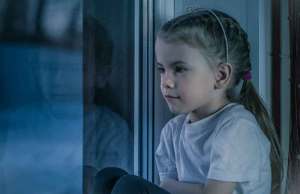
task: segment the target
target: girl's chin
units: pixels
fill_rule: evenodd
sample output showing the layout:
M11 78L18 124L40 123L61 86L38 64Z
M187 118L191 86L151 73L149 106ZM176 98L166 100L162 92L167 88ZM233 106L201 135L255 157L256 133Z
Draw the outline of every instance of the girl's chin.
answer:
M180 114L185 113L185 111L171 105L171 107L169 104L169 109L171 113L176 114Z

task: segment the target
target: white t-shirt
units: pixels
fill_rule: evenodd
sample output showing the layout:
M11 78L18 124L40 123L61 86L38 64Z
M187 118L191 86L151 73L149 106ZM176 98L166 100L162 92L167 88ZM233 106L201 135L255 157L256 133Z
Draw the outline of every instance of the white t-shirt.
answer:
M237 182L237 186L232 194L270 194L271 190L271 174L270 151L270 143L260 128L253 114L244 108L244 106L236 103L229 103L220 110L209 116L193 123L189 123L188 114L181 114L170 120L162 130L159 144L155 154L156 163L161 181L167 178L172 178L184 182L206 184L208 179L212 179L222 181Z

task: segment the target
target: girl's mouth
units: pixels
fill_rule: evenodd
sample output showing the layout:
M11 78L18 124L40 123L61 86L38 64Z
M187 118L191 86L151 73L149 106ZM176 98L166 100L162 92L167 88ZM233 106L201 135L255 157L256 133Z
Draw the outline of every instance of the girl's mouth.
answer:
M170 99L179 99L181 97L177 96L165 95L165 98Z

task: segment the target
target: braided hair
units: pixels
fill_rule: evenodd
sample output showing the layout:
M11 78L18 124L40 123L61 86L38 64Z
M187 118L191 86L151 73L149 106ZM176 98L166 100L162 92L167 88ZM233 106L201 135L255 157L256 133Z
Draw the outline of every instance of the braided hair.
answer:
M246 109L253 113L261 128L271 143L271 151L272 171L276 172L272 174L273 191L278 189L282 179L282 162L280 145L274 125L262 100L256 91L251 81L251 77L250 46L246 32L242 28L236 20L230 16L220 11L214 10L199 9L177 17L169 21L162 26L158 32L157 36L166 42L179 43L183 43L198 49L202 52L209 63L210 66L215 66L221 63L230 63L232 66L232 78L226 93L227 98L231 101L238 102L244 105ZM242 88L238 94L235 93L237 87L243 80Z

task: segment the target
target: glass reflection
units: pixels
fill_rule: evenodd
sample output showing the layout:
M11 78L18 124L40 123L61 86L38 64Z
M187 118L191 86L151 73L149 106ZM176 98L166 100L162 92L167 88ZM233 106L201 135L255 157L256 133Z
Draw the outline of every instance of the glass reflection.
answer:
M112 166L121 168L132 174L133 172L133 94L133 8L133 2L120 0L104 1L87 0L85 3L85 13L83 22L84 38L83 52L84 70L84 145L83 151L84 171L83 187L85 194L93 193L94 179L96 174L103 168Z
M133 135L128 126L127 122L117 113L112 110L105 102L105 98L112 97L108 91L110 88L109 81L112 71L112 63L113 43L109 34L105 28L95 17L87 16L84 20L84 27L85 33L84 37L85 83L85 109L84 132L84 163L85 167L84 186L85 193L91 193L92 191L94 177L98 171L104 168L104 167L113 166L119 167L131 172L133 163L132 150L132 141Z
M1 97L0 116L0 193L7 194L34 193L52 193L56 194L81 193L82 171L82 142L83 114L82 81L81 20L80 1L59 1L45 0L35 1L25 0L21 1L11 0L1 2L1 18L4 22L1 27L0 38L0 57L1 61L0 82Z

